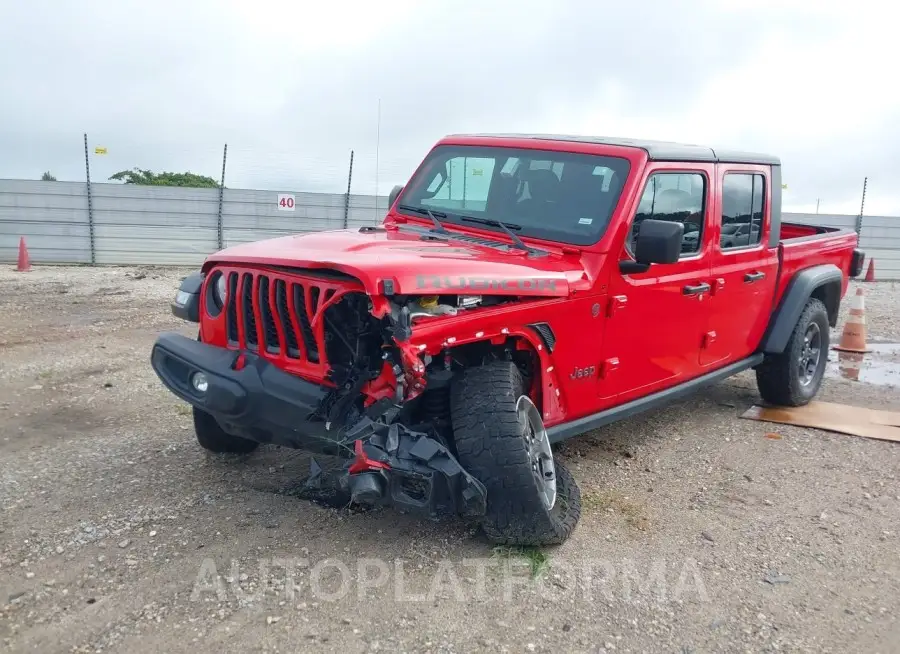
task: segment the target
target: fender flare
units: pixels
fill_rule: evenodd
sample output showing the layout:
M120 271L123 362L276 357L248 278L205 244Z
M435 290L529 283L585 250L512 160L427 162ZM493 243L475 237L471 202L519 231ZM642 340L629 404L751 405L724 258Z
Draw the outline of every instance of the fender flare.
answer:
M837 283L841 285L843 276L841 270L833 264L822 264L799 271L790 282L779 305L773 314L766 332L762 341L761 351L767 354L777 354L783 352L802 312L810 298L817 289L829 284Z

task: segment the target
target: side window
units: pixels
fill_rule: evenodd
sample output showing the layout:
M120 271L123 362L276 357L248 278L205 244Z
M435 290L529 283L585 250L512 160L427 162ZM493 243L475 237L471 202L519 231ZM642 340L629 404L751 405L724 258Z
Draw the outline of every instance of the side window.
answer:
M641 198L628 239L629 250L634 252L634 242L643 220L650 219L680 222L684 224L684 233L681 249L682 254L690 254L698 252L701 244L705 215L706 181L703 175L696 173L654 173L648 180Z
M729 173L724 176L722 206L722 226L720 242L721 249L746 247L760 243L762 229L765 192L765 177L760 174L741 174Z

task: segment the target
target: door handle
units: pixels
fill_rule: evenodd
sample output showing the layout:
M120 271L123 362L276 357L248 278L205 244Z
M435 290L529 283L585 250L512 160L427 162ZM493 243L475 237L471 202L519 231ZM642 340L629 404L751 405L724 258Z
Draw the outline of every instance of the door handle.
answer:
M697 285L687 285L683 287L682 291L684 295L698 295L707 292L711 290L711 286L707 283L701 283Z
M753 273L748 273L744 275L744 283L751 283L765 278L765 272L751 272Z

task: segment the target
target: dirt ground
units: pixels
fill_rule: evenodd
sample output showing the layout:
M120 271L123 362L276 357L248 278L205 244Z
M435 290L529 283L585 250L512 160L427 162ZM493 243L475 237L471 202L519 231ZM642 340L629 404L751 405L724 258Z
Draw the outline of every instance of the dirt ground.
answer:
M900 444L745 420L738 417L758 399L752 374L743 374L690 399L571 441L560 452L583 489L583 520L566 545L527 555L493 550L471 525L456 521L431 523L386 510L358 511L308 500L308 456L268 446L248 456L208 456L194 441L189 410L162 387L149 366L150 345L161 330L193 331L170 315L168 304L184 271L143 268L39 268L25 275L4 268L0 277L0 643L11 652L293 652L297 651L566 652L900 652ZM866 284L870 341L900 342L900 290L892 283ZM900 411L898 385L874 385L829 377L819 399Z

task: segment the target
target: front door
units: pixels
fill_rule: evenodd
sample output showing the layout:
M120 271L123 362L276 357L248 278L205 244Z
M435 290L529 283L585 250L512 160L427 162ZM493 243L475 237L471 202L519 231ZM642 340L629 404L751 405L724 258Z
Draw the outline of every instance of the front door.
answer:
M709 255L711 247L709 231L709 198L714 197L715 165L668 164L656 164L648 169L639 205L622 243L619 260L631 259L634 239L641 221L648 219L678 221L685 225L680 261L670 264L654 264L645 273L623 274L617 269L612 272L609 289L608 319L604 334L603 352L598 391L602 399L619 404L682 382L700 374L700 350L704 340L709 316Z
M714 241L711 258L711 275L714 292L710 304L710 320L708 331L713 337L701 353L701 365L712 368L747 357L755 350L763 335L771 314L778 267L777 252L778 234L770 235L771 225L770 221L771 195L769 171L767 167L720 164L718 174L722 192L719 210L715 211L714 230L719 235Z

